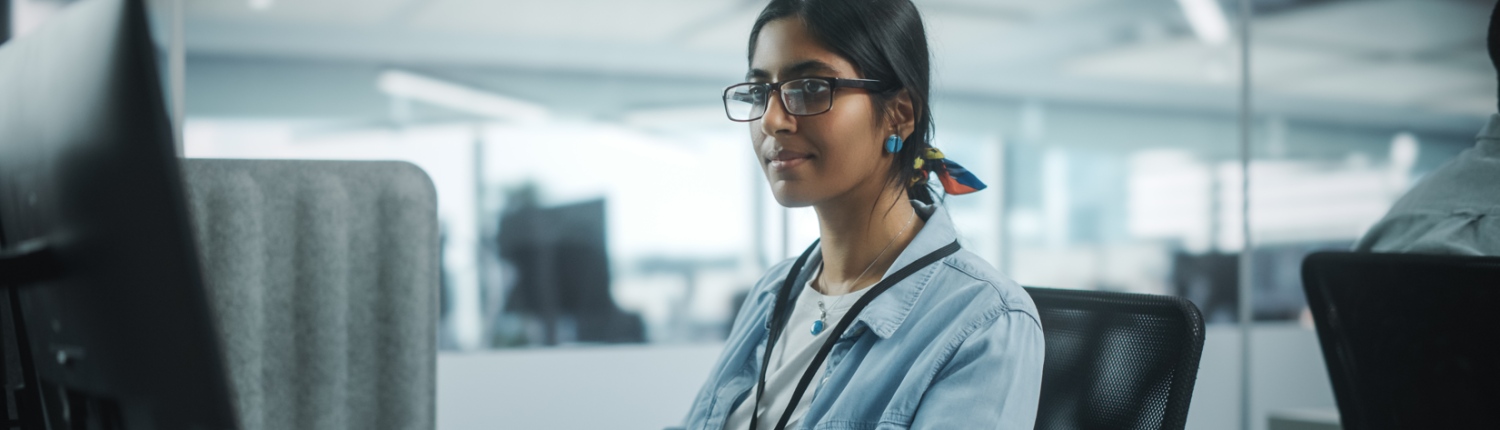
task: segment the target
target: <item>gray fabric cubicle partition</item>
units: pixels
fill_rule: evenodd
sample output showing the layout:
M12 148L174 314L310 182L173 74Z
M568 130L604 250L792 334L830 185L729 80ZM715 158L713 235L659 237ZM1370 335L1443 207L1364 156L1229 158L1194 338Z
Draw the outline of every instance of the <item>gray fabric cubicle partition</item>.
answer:
M440 274L436 195L430 179L419 167L401 162L185 159L183 172L204 272L224 346L233 391L244 429L431 429L435 427L436 338Z

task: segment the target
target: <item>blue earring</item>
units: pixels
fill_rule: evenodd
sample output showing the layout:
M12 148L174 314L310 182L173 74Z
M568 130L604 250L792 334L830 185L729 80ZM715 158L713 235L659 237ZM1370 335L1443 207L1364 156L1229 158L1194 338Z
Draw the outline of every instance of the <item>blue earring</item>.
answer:
M891 153L897 153L903 148L903 141L898 135L892 134L886 140L884 146L886 152Z

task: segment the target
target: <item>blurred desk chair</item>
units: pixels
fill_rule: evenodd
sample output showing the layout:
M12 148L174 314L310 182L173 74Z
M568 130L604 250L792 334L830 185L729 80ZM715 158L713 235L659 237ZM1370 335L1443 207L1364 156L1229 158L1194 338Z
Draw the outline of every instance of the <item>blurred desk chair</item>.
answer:
M1204 323L1198 308L1182 297L1026 287L1039 309L1046 345L1046 354L1036 429L1184 429L1204 343Z
M1304 287L1314 319L1344 428L1356 430L1395 428L1494 428L1500 417L1500 331L1500 258L1397 254L1327 252L1310 255L1302 264Z
M204 273L223 339L233 392L244 430L281 429L434 429L435 423L436 340L439 285L439 244L435 189L426 174L411 164L395 162L362 162L186 159L183 168Z

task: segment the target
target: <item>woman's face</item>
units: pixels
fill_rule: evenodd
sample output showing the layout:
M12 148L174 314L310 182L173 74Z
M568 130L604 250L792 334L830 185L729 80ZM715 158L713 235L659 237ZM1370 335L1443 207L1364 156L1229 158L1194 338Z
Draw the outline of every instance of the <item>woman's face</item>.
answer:
M795 116L787 113L778 92L772 95L763 118L749 123L752 145L777 201L787 208L816 205L828 200L864 192L877 193L886 186L885 176L893 157L883 151L884 137L901 132L882 125L886 121L877 121L874 102L868 91L860 89L837 88L832 109L825 113L808 116ZM756 44L748 78L754 82L782 82L805 77L862 78L850 62L825 48L808 33L800 19L788 18L768 22L762 29Z

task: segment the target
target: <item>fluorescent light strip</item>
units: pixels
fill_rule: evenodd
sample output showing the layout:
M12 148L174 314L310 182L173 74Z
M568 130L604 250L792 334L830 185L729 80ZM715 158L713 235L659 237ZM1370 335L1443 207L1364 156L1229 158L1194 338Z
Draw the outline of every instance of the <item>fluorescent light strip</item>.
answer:
M1229 41L1229 25L1223 9L1218 0L1177 0L1196 36L1206 44L1219 45Z
M548 110L540 105L445 81L400 70L390 70L381 73L377 82L377 87L386 94L505 121L512 121L529 123L545 121L549 116Z

